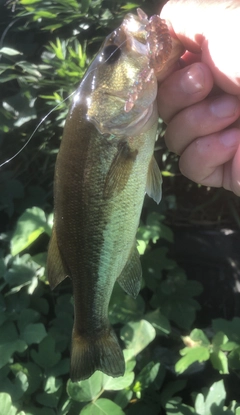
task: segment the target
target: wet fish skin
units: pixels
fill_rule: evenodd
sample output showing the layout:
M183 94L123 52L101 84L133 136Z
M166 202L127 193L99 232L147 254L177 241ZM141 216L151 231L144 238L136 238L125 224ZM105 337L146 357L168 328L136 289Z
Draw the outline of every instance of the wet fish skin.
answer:
M54 187L55 219L49 248L47 268L50 287L54 288L68 275L73 282L74 308L74 324L72 338L71 367L71 380L75 381L88 378L96 370L100 370L109 375L116 377L124 374L124 358L116 336L108 320L108 306L114 285L116 280L128 294L136 297L140 289L141 281L141 265L136 246L136 235L144 197L146 192L159 203L161 196L161 175L153 156L158 118L156 103L157 82L154 73L148 64L149 57L142 44L138 44L139 25L135 33L128 30L129 22L136 18L128 15L121 26L107 38L100 51L90 67L77 92L67 118L62 141L56 163ZM106 50L110 46L115 53L119 47L121 51L116 60L110 53L106 59ZM132 80L143 80L141 88L138 92ZM137 17L136 22L143 26L142 22ZM148 71L149 80L144 78Z

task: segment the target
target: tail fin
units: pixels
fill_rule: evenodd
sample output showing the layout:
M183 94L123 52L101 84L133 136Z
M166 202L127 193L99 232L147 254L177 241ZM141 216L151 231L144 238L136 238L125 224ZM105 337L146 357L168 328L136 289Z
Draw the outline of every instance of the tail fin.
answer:
M125 365L123 353L120 347L116 336L112 328L108 327L107 329L102 331L100 336L80 336L73 328L72 342L71 365L70 377L72 381L77 381L87 379L97 370L99 370L108 375L114 377L123 376L125 369Z

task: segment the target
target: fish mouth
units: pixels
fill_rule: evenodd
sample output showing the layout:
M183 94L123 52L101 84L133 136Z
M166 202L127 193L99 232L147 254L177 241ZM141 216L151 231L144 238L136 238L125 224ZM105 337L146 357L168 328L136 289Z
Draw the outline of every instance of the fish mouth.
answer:
M121 26L127 39L127 41L131 49L143 55L148 55L147 38L147 33L146 26L148 23L147 14L146 16L144 12L139 11L137 16L130 13L126 15L124 20ZM141 16L141 12L144 14Z

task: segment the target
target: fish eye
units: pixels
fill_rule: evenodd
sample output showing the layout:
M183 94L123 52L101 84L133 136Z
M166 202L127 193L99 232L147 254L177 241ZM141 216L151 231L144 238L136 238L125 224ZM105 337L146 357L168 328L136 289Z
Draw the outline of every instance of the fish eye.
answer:
M104 62L108 64L112 64L116 62L119 59L121 55L121 51L119 47L119 46L112 44L113 45L109 45L104 48L103 53L104 58Z

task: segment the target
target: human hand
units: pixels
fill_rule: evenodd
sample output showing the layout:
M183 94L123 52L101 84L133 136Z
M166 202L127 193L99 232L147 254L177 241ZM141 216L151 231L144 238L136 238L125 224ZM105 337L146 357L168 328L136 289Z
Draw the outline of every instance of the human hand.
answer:
M182 173L194 181L208 186L223 187L240 195L240 130L237 126L237 120L240 116L240 53L235 40L240 38L240 26L237 22L240 17L240 6L238 2L229 0L227 3L229 7L225 7L226 2L200 2L188 0L169 1L160 15L167 20L172 36L176 36L181 41L188 52L184 54L182 62L184 67L174 72L161 83L159 90L158 99L160 116L168 125L165 136L167 145L170 150L180 155L179 165Z

